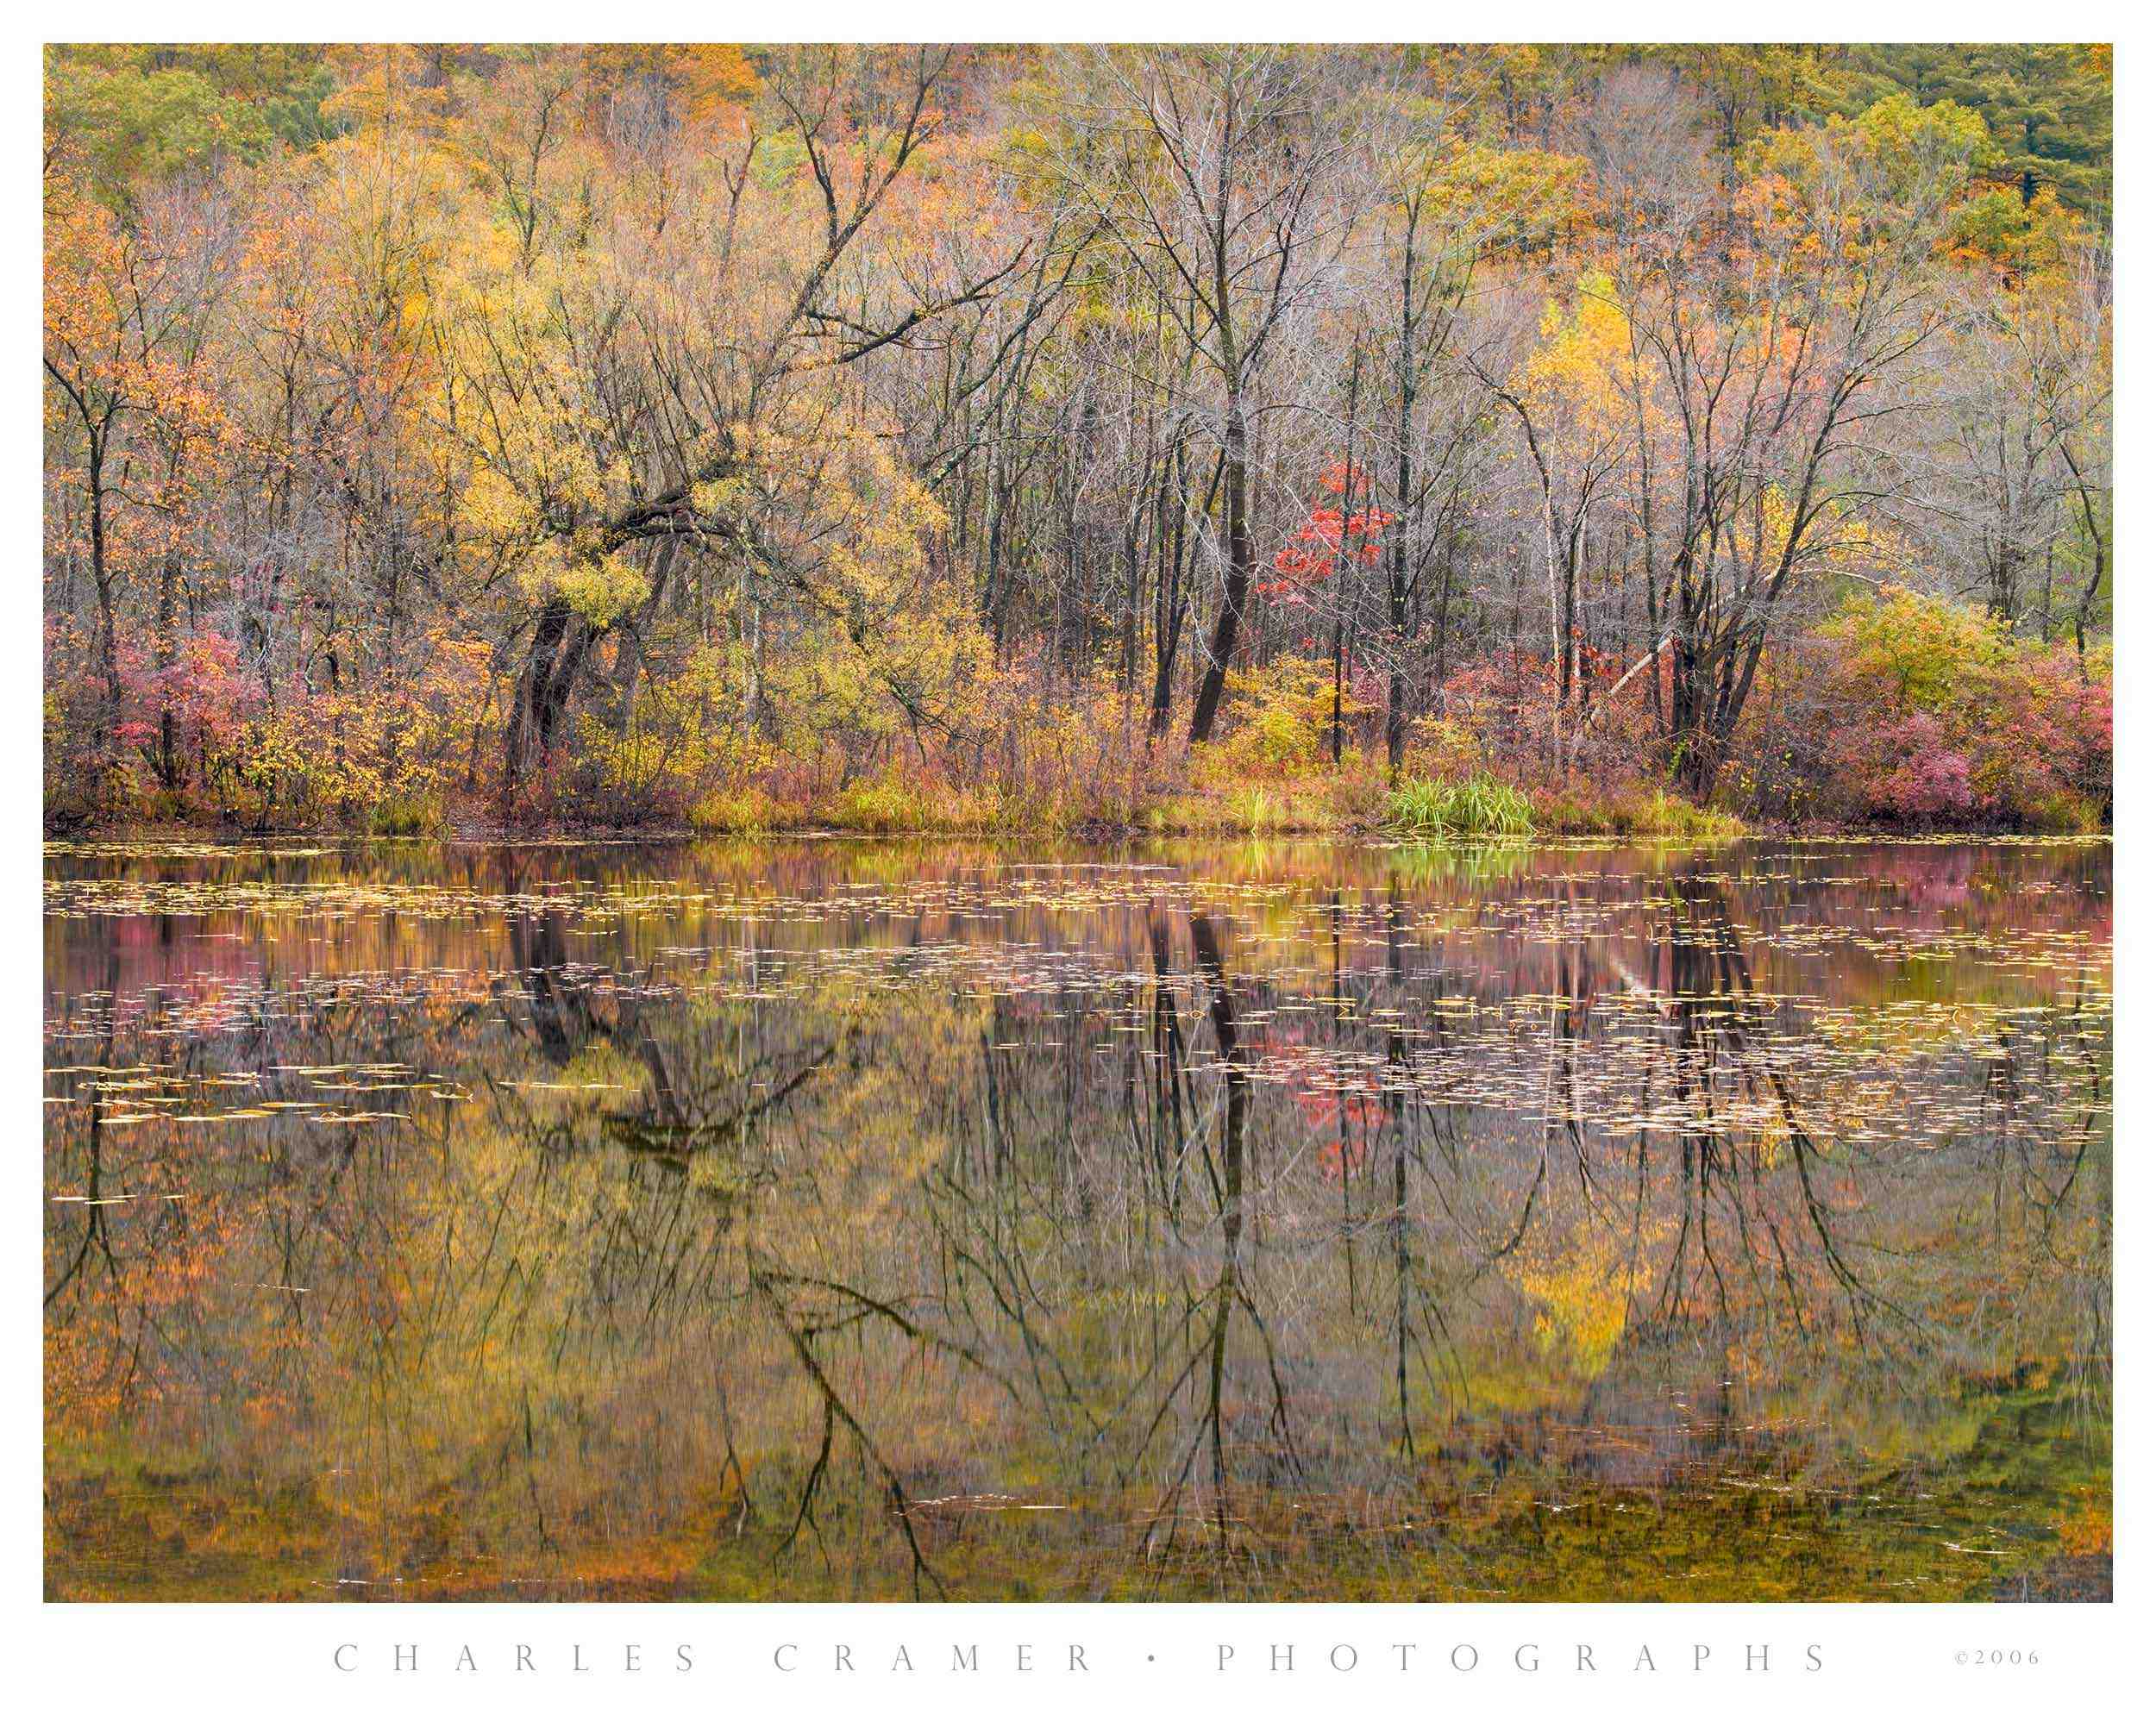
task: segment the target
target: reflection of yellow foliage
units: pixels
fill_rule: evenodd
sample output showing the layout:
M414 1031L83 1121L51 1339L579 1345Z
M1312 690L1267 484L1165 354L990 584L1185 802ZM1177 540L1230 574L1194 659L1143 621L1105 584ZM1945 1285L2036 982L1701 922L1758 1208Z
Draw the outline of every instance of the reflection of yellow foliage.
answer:
M2113 1524L2109 1496L2098 1497L2091 1493L2079 1511L2067 1517L2059 1525L2059 1543L2065 1552L2073 1555L2109 1555L2113 1549Z
M1563 1249L1540 1261L1524 1261L1510 1272L1514 1283L1535 1308L1534 1335L1546 1353L1565 1345L1582 1374L1591 1376L1605 1369L1626 1326L1629 1305L1628 1286L1616 1238L1600 1227L1581 1224L1564 1235Z

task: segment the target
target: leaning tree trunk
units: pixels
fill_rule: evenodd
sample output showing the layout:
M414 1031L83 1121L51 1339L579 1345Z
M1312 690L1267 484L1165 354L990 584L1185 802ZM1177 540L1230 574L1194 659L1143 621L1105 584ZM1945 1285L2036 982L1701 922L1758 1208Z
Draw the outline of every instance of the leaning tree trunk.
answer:
M1188 737L1194 745L1211 742L1228 669L1235 648L1251 578L1251 548L1247 514L1248 479L1248 435L1239 400L1231 404L1225 437L1225 464L1228 544L1228 566L1223 605L1208 643L1208 658L1193 715Z
M504 796L510 796L532 774L543 773L554 753L561 717L593 634L591 627L564 598L550 598L538 614L518 684L505 739Z

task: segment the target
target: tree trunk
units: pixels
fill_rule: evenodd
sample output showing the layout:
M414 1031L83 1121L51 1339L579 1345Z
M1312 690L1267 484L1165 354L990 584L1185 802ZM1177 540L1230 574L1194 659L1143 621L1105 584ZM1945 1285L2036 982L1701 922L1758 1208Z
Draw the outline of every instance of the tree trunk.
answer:
M105 686L105 704L98 748L107 763L114 760L109 754L112 735L117 725L122 692L116 665L116 621L111 577L107 552L103 472L105 448L101 435L92 434L88 464L91 570L98 603L99 623L97 653Z
M1166 735L1170 717L1174 673L1187 606L1182 584L1188 523L1188 478L1186 448L1179 438L1173 455L1173 485L1164 466L1159 499L1161 562L1157 580L1154 635L1156 663L1148 727L1150 738L1157 739ZM1168 513L1172 491L1175 510L1171 530Z
M171 673L177 661L176 616L177 550L166 554L160 570L156 620L159 668L164 682L160 698L158 772L160 784L168 791L176 790L180 784L177 725L172 705Z
M554 752L559 722L593 632L564 598L549 598L538 615L519 681L505 740L505 792L509 795L531 774L543 772Z
M1223 604L1208 644L1208 658L1193 715L1188 737L1194 745L1211 742L1228 670L1237 642L1251 576L1251 546L1247 517L1248 466L1248 430L1239 399L1231 403L1225 440L1224 470L1226 492L1228 566Z

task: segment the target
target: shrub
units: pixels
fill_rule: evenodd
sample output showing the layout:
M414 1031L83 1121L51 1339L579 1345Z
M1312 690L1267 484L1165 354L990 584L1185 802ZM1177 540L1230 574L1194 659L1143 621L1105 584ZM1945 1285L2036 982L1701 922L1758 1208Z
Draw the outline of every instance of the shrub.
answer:
M1833 797L1856 813L1900 821L2078 827L2100 823L2109 805L2112 742L2109 658L2102 651L2084 660L2065 645L2015 639L2002 622L1948 600L1891 588L1852 600L1821 630L1837 708L1820 754L1833 775Z
M1287 654L1260 667L1232 672L1228 681L1232 727L1202 760L1203 771L1217 776L1293 775L1328 762L1333 714L1333 668L1330 660ZM1344 724L1368 712L1367 705L1357 700L1352 682L1342 684L1341 719Z
M613 826L686 818L693 827L705 808L738 797L773 758L743 713L747 667L737 648L696 644L663 664L649 660L626 704L617 692L611 705L580 714L564 807L589 821Z
M1427 716L1414 720L1409 726L1405 761L1413 775L1427 778L1465 776L1483 769L1484 750L1476 731L1464 719L1449 716Z

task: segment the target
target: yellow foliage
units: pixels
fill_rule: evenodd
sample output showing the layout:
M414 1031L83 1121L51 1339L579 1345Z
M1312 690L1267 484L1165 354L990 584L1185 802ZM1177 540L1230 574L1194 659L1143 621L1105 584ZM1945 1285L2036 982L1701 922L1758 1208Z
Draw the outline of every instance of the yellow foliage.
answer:
M1251 773L1290 774L1316 767L1325 760L1333 716L1333 667L1330 660L1291 655L1278 657L1263 667L1231 672L1228 684L1236 712L1230 733L1213 746L1200 773L1206 779L1233 778ZM1350 685L1340 687L1340 717L1344 722L1369 711L1369 705L1357 701Z

